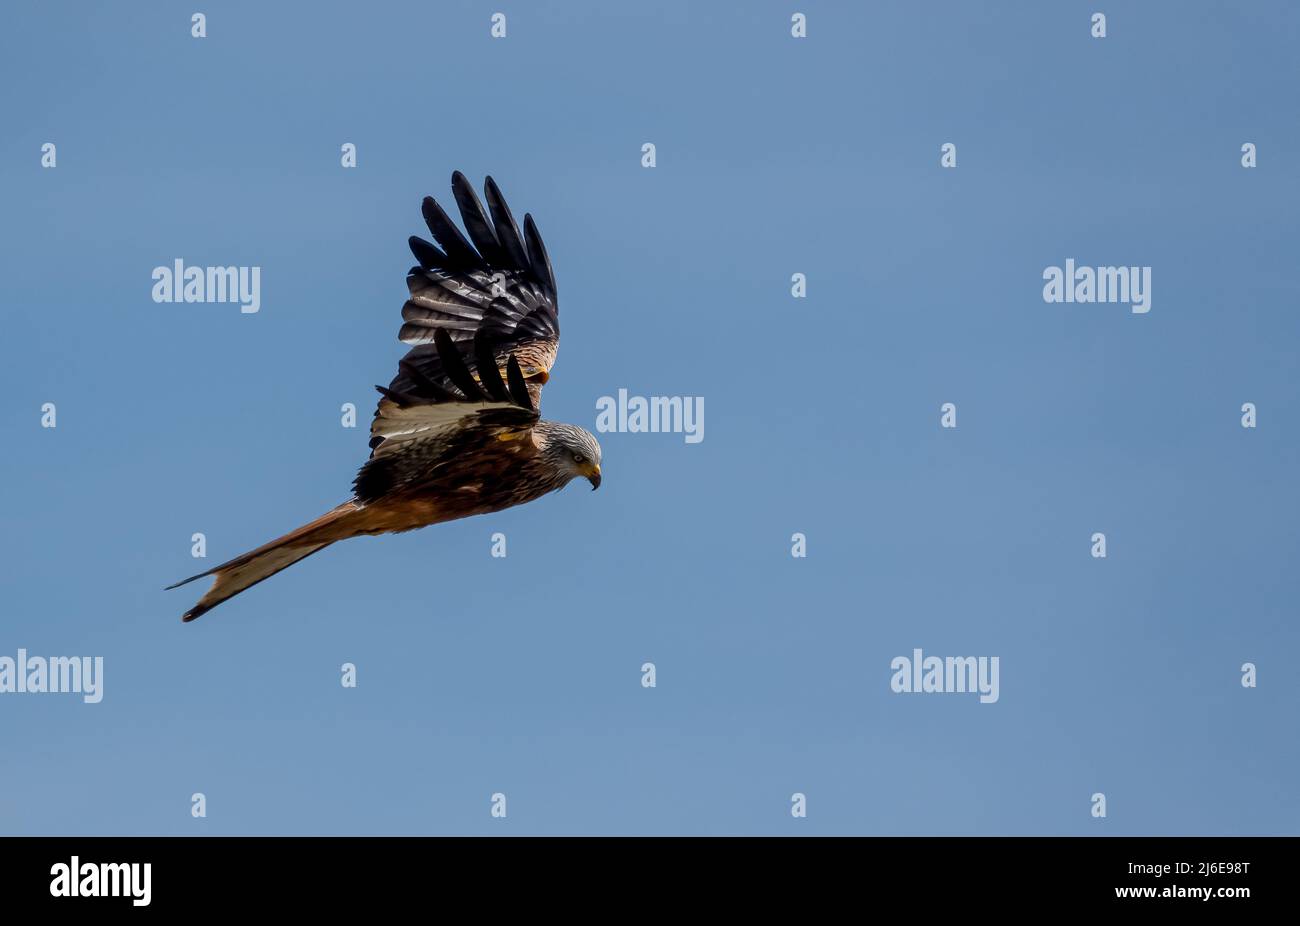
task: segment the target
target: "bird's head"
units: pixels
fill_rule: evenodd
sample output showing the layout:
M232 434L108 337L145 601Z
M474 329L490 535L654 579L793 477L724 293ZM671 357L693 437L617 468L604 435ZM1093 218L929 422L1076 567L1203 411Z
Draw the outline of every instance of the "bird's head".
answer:
M575 425L551 423L545 432L546 443L542 451L543 455L557 471L566 475L569 480L579 476L587 479L595 490L601 484L601 448L595 437L588 431Z

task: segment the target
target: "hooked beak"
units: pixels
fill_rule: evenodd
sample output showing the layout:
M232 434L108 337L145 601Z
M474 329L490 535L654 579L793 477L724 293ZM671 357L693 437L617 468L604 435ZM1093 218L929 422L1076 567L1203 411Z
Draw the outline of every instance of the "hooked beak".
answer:
M596 466L587 477L592 486L593 491L599 488L601 481L601 471L599 466Z

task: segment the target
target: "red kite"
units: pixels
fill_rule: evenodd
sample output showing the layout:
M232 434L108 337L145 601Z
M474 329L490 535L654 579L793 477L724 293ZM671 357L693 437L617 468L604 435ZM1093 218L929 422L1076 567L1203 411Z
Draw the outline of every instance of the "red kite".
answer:
M522 234L492 178L485 181L486 211L466 178L456 171L451 182L468 240L433 198L423 200L423 215L437 246L414 236L408 240L418 264L407 275L409 297L403 307L399 339L412 346L388 387L376 386L381 395L371 428L371 456L355 477L352 498L299 529L169 588L214 575L213 587L181 618L189 622L229 598L335 542L356 536L400 532L527 503L582 476L598 489L601 481L601 448L593 435L581 427L539 419L540 396L556 357L559 335L556 287L550 260L531 216L526 214Z

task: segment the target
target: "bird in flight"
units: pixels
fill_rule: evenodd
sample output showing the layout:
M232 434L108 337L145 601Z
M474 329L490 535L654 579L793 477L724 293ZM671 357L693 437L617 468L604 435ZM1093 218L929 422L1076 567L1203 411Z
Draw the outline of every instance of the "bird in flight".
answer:
M181 618L190 622L233 596L331 544L355 536L407 531L464 517L495 512L539 498L583 476L597 489L601 482L601 448L593 435L581 427L539 419L540 396L557 355L559 332L556 285L549 257L531 215L525 216L522 234L493 179L485 180L487 211L462 173L452 175L452 187L465 230L463 235L433 197L423 199L423 216L437 245L413 236L408 243L418 263L407 274L409 296L402 309L401 342L412 345L388 387L375 386L381 395L371 427L370 456L355 478L352 498L311 522L275 540L169 588L213 575L214 584Z

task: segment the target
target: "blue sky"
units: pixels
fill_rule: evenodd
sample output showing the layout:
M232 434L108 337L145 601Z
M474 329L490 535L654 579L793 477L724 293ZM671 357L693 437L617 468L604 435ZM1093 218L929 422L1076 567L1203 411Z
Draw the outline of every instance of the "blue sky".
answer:
M0 38L3 424L0 654L103 655L105 696L0 694L0 833L675 833L1064 834L1293 833L1300 829L1296 619L1300 442L1296 246L1300 10L1287 3L713 4L493 3L205 4L208 37L190 37L190 9L164 4L19 4ZM673 434L605 434L601 492L580 485L522 508L410 534L340 543L186 626L177 619L203 587L161 588L291 529L347 497L378 384L395 372L409 235L423 233L420 198L449 199L451 171L496 177L516 214L536 216L558 275L563 343L542 413L592 428L602 394L704 396L707 437L694 445ZM1001 699L891 693L889 661L920 646L927 654L999 656ZM1065 262L1152 266L1152 310L1042 301L1042 270ZM262 267L262 307L153 303L151 271L174 261ZM357 404L363 428L340 427L343 402ZM1094 8L1109 16L1105 40L1088 35ZM789 37L793 10L808 14L808 38ZM958 405L958 428L939 428L942 403ZM942 143L957 144L957 169L938 166ZM190 557L193 532L206 533L209 559ZM339 167L342 143L357 144L358 167ZM1257 404L1258 428L1240 427L1242 403ZM791 533L807 534L807 558L790 557ZM1241 168L1242 143L1257 144L1258 168ZM489 816L492 793L507 794L508 817ZM358 687L340 687L341 663L357 665ZM505 560L488 555L495 531L509 538ZM488 35L495 11L507 13L507 38ZM1258 665L1258 688L1241 687L1242 663ZM791 793L807 794L808 817L791 817ZM57 404L57 429L39 426L44 402ZM1095 531L1108 536L1107 559L1089 556ZM807 274L807 299L790 297L794 272ZM57 144L57 168L41 169L43 143ZM190 816L192 793L207 796L207 818ZM657 167L640 166L642 143L657 145ZM1106 793L1107 818L1090 816L1093 793ZM656 663L657 688L640 686L645 661Z

